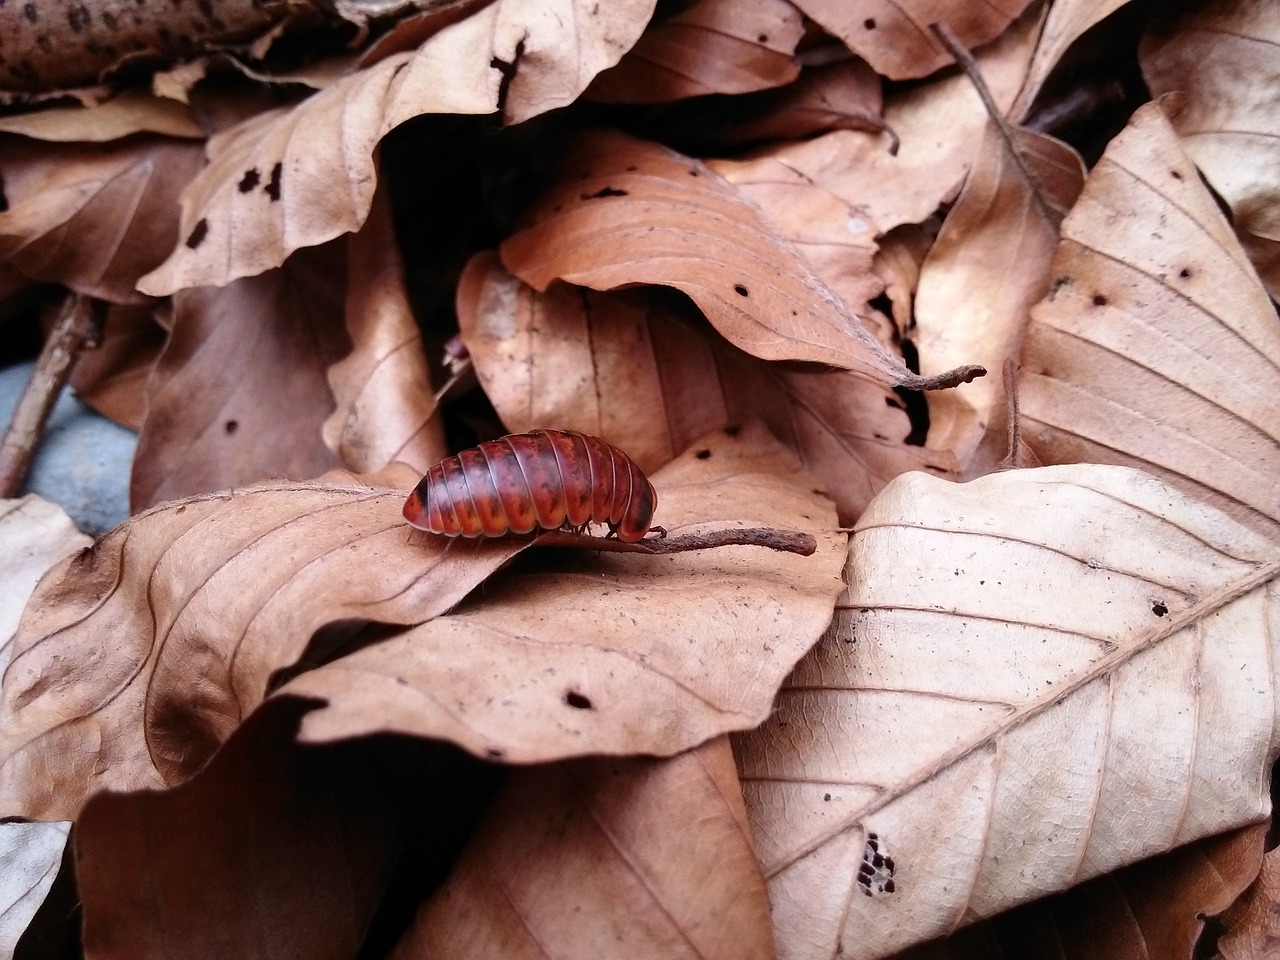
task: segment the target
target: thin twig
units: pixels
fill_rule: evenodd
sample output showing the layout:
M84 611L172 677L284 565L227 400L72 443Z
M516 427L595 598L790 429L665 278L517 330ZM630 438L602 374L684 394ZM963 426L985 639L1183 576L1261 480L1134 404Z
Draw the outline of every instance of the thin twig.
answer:
M668 554L730 546L757 546L778 551L810 556L817 550L816 540L811 534L763 527L716 530L701 534L688 534L670 537L650 536L641 541L628 543L617 540L553 530L537 537L536 544L540 546L561 546L595 550L605 552L625 552L649 554Z
M56 325L45 342L30 379L13 413L10 424L0 443L0 498L16 497L23 488L35 451L39 446L48 417L80 354L85 348L97 346L102 334L102 313L89 298L69 292Z
M937 22L930 25L932 31L965 72L983 103L1009 155L1029 185L1033 199L1047 220L1052 223L1060 219L1043 195L1039 179L1028 164L1024 154L1016 145L1014 129L996 103L982 76L974 57L944 22Z

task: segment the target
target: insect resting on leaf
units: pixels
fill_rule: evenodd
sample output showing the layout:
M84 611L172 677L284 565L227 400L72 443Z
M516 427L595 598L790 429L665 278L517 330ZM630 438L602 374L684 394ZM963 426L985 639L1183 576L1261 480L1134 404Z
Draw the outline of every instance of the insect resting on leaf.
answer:
M537 528L583 532L588 523L608 524L610 536L629 543L640 540L649 532L658 497L653 486L629 456L605 440L574 431L538 429L479 444L431 467L405 502L402 515L416 528L452 537L490 537L529 533ZM665 535L661 526L652 530Z

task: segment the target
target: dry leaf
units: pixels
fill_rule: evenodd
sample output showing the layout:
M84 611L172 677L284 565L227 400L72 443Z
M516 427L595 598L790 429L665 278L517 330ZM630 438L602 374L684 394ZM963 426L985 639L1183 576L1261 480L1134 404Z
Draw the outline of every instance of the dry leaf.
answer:
M964 46L970 49L985 45L1000 36L1028 5L1031 0L1008 0L1003 5L973 0L800 0L795 0L797 6L829 33L839 38L881 74L893 80L920 78L953 63L953 59L930 30L930 24L945 22Z
M885 385L928 386L868 333L856 316L813 271L801 253L744 195L702 163L661 146L607 130L580 138L564 160L562 178L530 213L530 221L500 246L504 266L540 292L559 279L602 291L639 283L670 285L687 294L730 343L761 359L807 360L855 370Z
M1188 960L1206 955L1199 941L1207 918L1222 914L1257 875L1266 831L1265 822L1183 846L962 929L955 934L896 955L895 960L1008 960L1010 945L1015 945L1020 960L1063 960L1067 958L1107 958L1111 960Z
M1059 222L1076 200L1084 183L1085 169L1074 149L1050 137L1025 130L1016 131L1015 145L1036 180L1030 183L992 124L959 197L922 266L915 306L921 373L930 374L947 369L961 360L980 363L990 370L1000 370L1007 357L1018 357L1031 306L1049 291L1050 259L1057 244ZM929 398L930 426L929 445L955 453L968 479L990 472L1008 451L1006 401L1001 377L986 377L959 391L938 392Z
M84 908L84 941L86 956L127 960L181 956L187 960L349 960L358 954L398 857L424 853L411 839L428 823L437 833L436 847L454 846L453 832L467 817L442 818L451 791L469 797L459 760L440 746L388 739L322 748L298 748L291 742L305 704L278 700L256 712L203 771L171 791L97 794L86 806L76 828L77 875Z
M1051 73L1071 45L1092 27L1125 5L1130 0L1056 0L1049 7L1035 52L1027 72L1025 84L1019 92L1016 103L1009 112L1012 117L1024 121L1031 112L1036 96L1040 93Z
M546 561L487 583L484 592L454 612L301 675L280 692L329 702L304 720L301 739L318 743L385 731L452 741L481 757L523 763L594 754L676 754L730 730L745 729L764 720L781 679L829 621L844 538L835 528L834 509L787 453L757 425L734 436L718 433L651 477L659 494L657 519L673 534L715 527L765 526L810 532L817 538L817 552L808 558L747 546L649 557L618 554L554 563Z
M310 478L338 463L321 438L322 426L335 407L326 372L350 347L342 314L345 255L340 243L298 252L284 267L222 287L182 291L175 299L173 329L149 385L148 411L135 456L130 499L135 512L165 500L241 485L264 478Z
M63 558L91 543L91 539L77 531L62 509L31 494L18 499L0 500L0 674L9 663L12 636L23 609L40 576ZM59 869L70 823L0 823L0 861L5 865L0 877L0 956L12 957L16 944L50 888Z
M201 167L201 150L198 144L141 136L103 145L53 144L7 135L0 137L0 180L7 206L0 214L0 257L32 279L61 284L85 295L122 304L147 302L134 288L140 276L158 264L177 239L178 195Z
M57 142L108 142L139 133L152 133L179 138L205 139L206 133L184 104L138 91L125 91L109 100L89 106L70 106L61 104L37 111L0 117L0 132L18 134L35 139Z
M955 465L949 456L903 442L912 428L897 396L852 373L795 369L747 356L677 309L634 294L599 294L557 284L541 295L502 270L491 253L474 257L458 285L459 326L484 391L512 433L547 424L581 430L619 443L646 471L656 469L709 430L759 419L796 454L836 502L842 522L851 524L875 492L897 474L914 469L950 470Z
M689 958L699 960L772 960L773 954L767 895L752 848L729 743L723 737L672 759L585 759L515 771L445 887L424 906L391 960L497 957L636 960Z
M788 0L764 0L746 5L729 0L696 0L673 16L653 22L623 59L615 66L597 76L586 92L587 99L607 103L657 103L710 94L741 94L780 86L796 79L801 68L793 53L804 32L802 17Z
M526 544L519 541L447 542L407 528L400 513L405 491L315 483L261 485L166 505L133 518L51 573L29 605L14 642L14 656L0 700L0 816L19 815L37 819L73 819L89 793L104 789L135 790L177 784L194 774L266 694L274 673L295 664L318 629L342 619L413 623L439 615Z
M387 131L421 114L488 114L500 109L511 124L573 102L599 71L613 65L640 35L652 12L654 0L627 0L607 6L584 0L495 0L464 19L438 30L413 52L394 54L332 85L293 108L255 116L209 141L211 163L182 196L181 241L163 264L140 282L140 289L157 296L192 286L219 285L281 265L290 253L359 229L368 214L376 183L373 149Z
M382 193L376 197L368 221L348 242L346 326L353 344L351 353L328 370L328 380L337 406L321 428L325 443L350 470L367 474L398 460L413 466L421 475L448 454L422 345L422 339L405 291L403 267L398 254L389 201Z
M1004 472L959 486L910 473L883 490L860 520L850 547L844 612L784 686L770 722L737 742L745 798L771 895L781 957L879 957L1174 846L1259 820L1269 811L1269 767L1275 756L1276 630L1280 545L1150 476L1127 468L1084 465Z
M1216 960L1266 960L1275 954L1276 945L1280 940L1280 849L1272 849L1262 857L1261 870L1256 880L1240 899L1227 910L1221 919L1225 930L1219 941L1219 951Z
M1052 263L1053 285L1047 299L1034 308L1024 353L1021 390L1026 440L1044 462L1096 461L1139 465L1261 529L1275 534L1280 516L1280 405L1280 329L1274 308L1209 192L1204 188L1158 103L1140 108L1091 173L1079 201L1062 225L1063 239Z
M1231 206L1236 233L1273 299L1280 299L1280 176L1280 61L1275 52L1280 43L1280 6L1265 0L1239 0L1202 7L1177 22L1170 33L1145 37L1140 52L1143 75L1153 95L1179 90L1181 108L1170 117L1187 153L1219 195Z
M111 306L106 312L102 338L96 347L81 354L73 367L70 383L79 399L104 415L135 431L141 430L146 416L148 397L148 381L165 341L165 330L156 322L154 305Z

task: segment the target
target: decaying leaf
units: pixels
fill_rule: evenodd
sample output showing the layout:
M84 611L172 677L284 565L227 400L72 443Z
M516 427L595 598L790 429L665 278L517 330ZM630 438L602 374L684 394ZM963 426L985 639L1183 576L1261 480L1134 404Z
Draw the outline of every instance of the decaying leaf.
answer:
M1274 300L1280 298L1280 59L1274 54L1280 42L1280 7L1265 0L1238 0L1232 3L1205 4L1158 35L1148 35L1141 50L1142 73L1154 96L1177 90L1181 107L1170 117L1186 152L1220 196L1230 205L1237 235Z
M689 311L634 294L604 294L557 285L540 294L505 272L491 254L476 256L459 283L458 311L460 327L481 384L509 430L515 433L550 423L605 437L625 449L647 471L656 469L708 431L757 419L798 456L834 500L843 522L851 524L877 490L899 473L920 468L944 473L954 466L949 455L905 443L911 427L900 400L891 392L849 372L796 369L752 357L725 342Z
M1264 960L1273 953L1280 934L1278 907L1280 903L1280 851L1274 849L1263 855L1261 869L1256 880L1240 900L1229 908L1221 919L1225 930L1220 940L1218 959L1223 960Z
M260 276L238 280L225 287L185 290L175 298L173 328L149 384L148 410L135 457L131 483L131 503L135 512L160 502L273 478L306 479L339 464L322 439L320 430L335 406L325 374L350 348L343 317L343 291L347 263L341 243L298 252L285 266Z
M767 894L751 845L732 755L726 738L669 759L583 759L515 771L445 887L426 903L391 960L493 957L556 957L564 960L680 958L691 960L770 960L774 957Z
M172 503L136 516L46 577L15 637L13 658L0 701L0 816L17 814L37 819L72 819L90 793L101 789L134 790L176 784L192 776L267 693L274 672L295 664L318 629L341 619L412 623L443 613L525 544L517 541L447 542L407 528L401 515L404 491L314 482L269 484Z
M847 593L831 630L791 676L768 723L737 741L737 751L752 828L770 887L777 940L782 957L878 957L1176 845L1259 820L1269 811L1269 767L1276 754L1276 621L1280 614L1280 545L1150 476L1128 468L1081 465L1006 472L958 486L910 473L884 489L860 520L850 547Z
M834 510L793 458L757 426L711 436L651 477L660 496L656 519L672 534L725 526L764 526L809 532L817 538L817 553L807 558L747 546L662 556L614 554L508 572L455 611L295 678L279 692L329 701L303 721L302 740L321 743L381 731L450 740L481 757L523 763L591 754L675 754L728 731L751 727L767 716L776 686L828 623L844 537L835 527Z
M1184 152L1158 103L1140 108L1091 173L1078 203L1063 223L1063 239L1051 265L1054 280L1048 297L1034 308L1025 348L1021 389L1027 441L1044 462L1110 462L1141 466L1271 534L1280 528L1280 404L1280 328L1274 308L1228 224Z
M165 331L156 320L156 307L149 303L140 305L112 306L106 312L102 336L96 347L80 355L73 369L70 382L80 400L104 415L135 431L141 430L145 421L148 402L148 381L165 341Z
M910 371L866 330L854 313L814 272L801 253L741 192L702 163L658 145L606 130L581 138L564 161L562 178L531 212L529 222L500 246L505 268L541 292L557 279L603 291L637 283L669 285L687 294L729 342L758 358L812 361L854 370L883 384L919 388L931 385Z
M1076 152L1057 139L1018 129L1014 141L1036 182L1029 182L992 124L960 194L922 266L915 304L921 371L927 374L953 367L958 359L980 363L990 370L1000 370L1006 358L1018 357L1031 306L1049 292L1050 260L1056 246L1061 219L1078 198L1086 173ZM930 445L956 453L968 478L990 472L1008 451L1006 401L1001 377L984 377L964 390L936 393L930 397Z
M211 163L182 195L181 241L166 261L142 280L138 288L157 296L192 286L219 285L281 265L291 252L358 230L368 214L377 180L373 152L381 137L398 125L421 114L488 114L499 110L513 124L572 102L599 71L615 64L638 37L653 11L654 0L633 0L605 5L583 0L493 0L464 19L436 31L415 51L391 55L325 88L294 108L257 115L209 141Z
M800 12L786 0L771 0L745 5L729 0L697 0L674 15L651 24L636 44L618 64L598 75L586 92L588 99L611 103L656 103L716 93L736 95L788 84L800 74L800 64L792 54L804 31Z
M62 284L81 294L123 304L147 301L134 289L139 277L157 265L178 237L177 197L201 166L200 144L142 136L105 144L47 143L13 135L0 135L0 179L7 208L0 210L0 257L32 279Z

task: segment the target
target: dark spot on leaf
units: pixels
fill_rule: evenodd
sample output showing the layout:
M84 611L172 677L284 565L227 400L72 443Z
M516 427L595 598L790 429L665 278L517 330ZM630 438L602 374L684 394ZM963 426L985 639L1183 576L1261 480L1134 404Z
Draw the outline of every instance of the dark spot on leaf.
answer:
M868 18L864 20L863 27L868 30L874 30L877 26L877 21L873 18Z
M889 879L884 882L883 888L884 892L890 894L895 891L895 882L893 879Z
M73 33L81 33L91 22L91 14L87 7L81 5L72 8L67 12L68 24Z
M238 184L238 190L242 193L247 193L256 187L260 181L260 173L256 167L245 171L241 180Z
M104 24L109 30L114 31L118 30L118 25L116 17L108 11L102 11L102 19Z
M1179 277L1183 279L1188 279L1191 275L1191 269L1183 267L1179 272Z
M487 757L498 759L504 757L504 751L498 748L491 747L486 750Z
M1108 303L1108 299L1105 295L1099 294L1095 294L1092 298L1092 302L1094 306L1103 306Z
M734 290L740 297L747 297L750 295L747 287L741 284L734 284Z
M1177 170L1171 170L1170 172L1172 177L1177 180L1182 180L1183 178L1181 173Z
M23 15L29 22L34 23L38 22L39 16L35 3L27 2L23 8Z
M831 795L830 793L826 793L823 798L824 802L829 802L831 799Z
M757 38L757 42L760 44L764 44L768 42L769 36L765 33L760 33Z
M233 435L238 429L238 420L230 419L224 423L224 430L227 435Z
M191 249L195 249L199 247L207 237L209 229L207 218L201 218L196 224L186 240L186 246Z
M704 460L710 458L712 455L711 449L704 449L699 450L696 454L696 458Z
M607 186L593 194L585 194L581 196L583 200L625 196L628 195L628 191Z
M887 407L899 409L904 409L902 402L895 396L890 396L886 395L884 399Z
M51 53L53 49L53 43L49 37L45 35L39 35L36 40L37 45L44 53Z
M1168 615L1169 611L1167 605L1160 601L1154 601L1150 610L1157 616L1162 618Z
M724 432L731 437L736 437L741 431L741 427L735 424L724 427Z
M264 188L264 191L268 196L272 202L277 202L280 198L281 192L282 162L277 162L272 169L270 180Z
M701 174L697 168L691 168L688 172L690 176L697 177Z
M587 696L572 690L566 692L564 702L569 706L578 709L592 709L593 705L591 701Z

